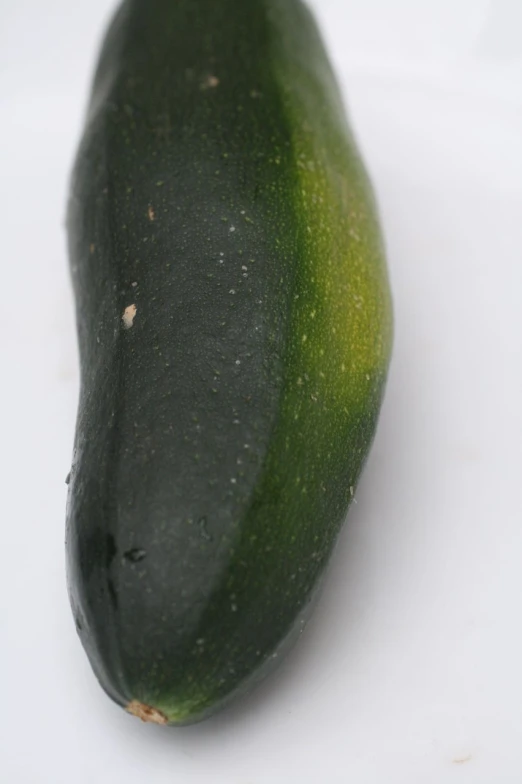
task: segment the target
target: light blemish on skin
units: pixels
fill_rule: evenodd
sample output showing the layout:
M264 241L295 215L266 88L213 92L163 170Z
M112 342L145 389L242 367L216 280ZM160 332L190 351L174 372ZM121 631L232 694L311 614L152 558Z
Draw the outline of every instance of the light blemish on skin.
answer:
M235 226L231 226L229 230L231 232L235 232L236 230Z
M122 317L122 321L124 329L130 329L133 325L135 316L137 312L137 308L135 304L132 304L126 307Z
M131 286L134 288L136 288L138 285L137 281L133 281L135 282L132 282Z
M151 222L153 222L155 219L155 212L152 206L150 205L149 204L148 211L148 217Z
M201 88L203 90L216 88L220 82L218 78L214 75L208 75L201 84Z
M164 725L168 724L168 719L162 712L151 706L143 704L136 700L132 700L126 707L127 712L135 716L145 722L149 722Z

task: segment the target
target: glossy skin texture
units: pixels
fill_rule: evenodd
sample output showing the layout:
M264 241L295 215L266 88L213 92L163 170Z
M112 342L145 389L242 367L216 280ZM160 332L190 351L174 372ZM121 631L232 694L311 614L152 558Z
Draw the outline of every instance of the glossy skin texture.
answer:
M176 725L204 719L265 676L300 634L354 491L375 431L391 349L391 308L388 283L371 189L346 122L336 85L312 17L298 0L126 0L113 21L98 66L86 128L73 176L68 221L71 264L77 307L82 383L67 515L67 554L70 597L79 633L101 685L120 705Z

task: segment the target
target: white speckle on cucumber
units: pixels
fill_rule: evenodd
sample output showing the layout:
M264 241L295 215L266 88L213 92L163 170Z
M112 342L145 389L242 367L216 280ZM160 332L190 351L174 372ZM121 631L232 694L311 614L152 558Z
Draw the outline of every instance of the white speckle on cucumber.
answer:
M209 75L201 82L201 89L205 90L215 88L220 84L219 79L214 75Z
M135 316L137 312L137 308L135 304L131 304L125 308L125 310L122 316L122 321L124 329L130 329L133 325Z

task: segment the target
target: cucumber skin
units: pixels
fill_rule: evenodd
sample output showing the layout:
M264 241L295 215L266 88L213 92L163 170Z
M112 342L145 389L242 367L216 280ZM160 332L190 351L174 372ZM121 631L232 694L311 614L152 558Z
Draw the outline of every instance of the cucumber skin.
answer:
M67 511L67 567L70 598L80 637L103 689L122 707L137 702L161 711L171 724L190 724L212 714L267 675L298 638L308 616L374 436L391 351L392 315L386 268L371 189L345 119L337 87L310 12L297 0L126 0L120 8L107 35L96 74L86 128L74 169L68 213L69 249L76 302L81 368L81 391Z

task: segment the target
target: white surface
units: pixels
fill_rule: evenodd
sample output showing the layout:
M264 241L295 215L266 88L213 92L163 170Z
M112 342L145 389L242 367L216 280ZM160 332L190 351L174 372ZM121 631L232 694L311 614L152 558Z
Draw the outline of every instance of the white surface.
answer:
M521 0L315 0L379 198L387 241L396 308L396 344L387 397L375 446L329 574L325 595L297 650L255 695L202 725L177 731L143 725L113 706L97 686L75 632L66 597L63 554L65 483L71 453L78 381L75 338L63 230L67 177L79 134L96 47L112 0L2 0L0 7L0 344L1 360L0 411L2 500L1 581L2 780L11 784L161 784L207 782L214 784L450 784L520 784L522 780L522 30Z

